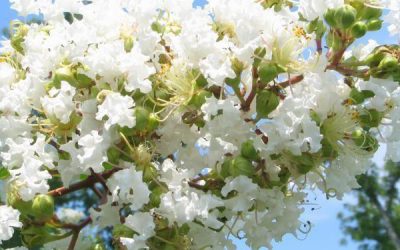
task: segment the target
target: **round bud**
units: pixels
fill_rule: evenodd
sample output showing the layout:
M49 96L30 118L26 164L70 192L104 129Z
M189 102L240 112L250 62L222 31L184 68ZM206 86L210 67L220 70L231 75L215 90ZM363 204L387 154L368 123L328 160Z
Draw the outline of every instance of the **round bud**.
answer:
M334 27L336 26L335 15L335 10L333 9L329 9L325 12L324 17L324 18L326 22L329 26Z
M372 20L367 23L367 27L368 31L377 31L381 29L382 27L382 22L383 24L382 20L376 19L374 19Z
M344 5L344 6L337 9L336 9L334 17L336 21L336 23L339 28L346 29L350 27L355 23L356 19L357 13L356 9L351 6L352 5Z
M257 94L256 101L256 106L257 118L267 118L269 114L275 110L279 105L280 101L280 99L276 94L269 90L262 90Z
M232 164L230 166L230 174L235 177L242 175L250 177L250 176L254 175L255 171L255 169L251 162L247 159L241 156L238 156L232 160Z
M267 83L271 81L277 77L279 73L277 68L276 65L269 63L261 63L259 67L259 69L258 73L260 78L262 82Z
M365 60L368 66L373 67L377 67L380 63L384 57L385 55L384 53L374 52L367 56L367 58Z
M134 40L132 36L126 36L128 37L124 37L124 48L125 52L129 53L129 51L130 53L134 45Z
M32 209L33 216L38 220L43 221L49 220L53 215L54 211L54 200L52 196L48 195L41 194L36 196L33 200Z
M398 60L394 57L390 55L386 55L381 61L378 66L378 69L384 71L390 71L396 69L399 65L399 64Z
M353 37L358 38L362 37L366 34L367 30L367 25L363 22L359 21L361 22L357 22L352 26L351 30L351 34L352 32Z
M251 140L249 140L245 142L241 145L241 155L246 158L250 160L256 160L259 158L258 153L253 144L253 141Z

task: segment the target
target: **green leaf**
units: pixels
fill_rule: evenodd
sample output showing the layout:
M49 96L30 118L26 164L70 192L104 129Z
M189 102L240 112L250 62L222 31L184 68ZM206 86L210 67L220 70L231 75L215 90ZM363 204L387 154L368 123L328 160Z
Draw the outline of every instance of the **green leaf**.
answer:
M4 167L0 167L0 180L4 180L10 177L10 172Z

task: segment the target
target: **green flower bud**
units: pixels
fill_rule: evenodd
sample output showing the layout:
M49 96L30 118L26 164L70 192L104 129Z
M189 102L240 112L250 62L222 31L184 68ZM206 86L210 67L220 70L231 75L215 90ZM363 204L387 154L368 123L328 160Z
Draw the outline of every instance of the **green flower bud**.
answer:
M152 191L150 194L149 198L150 200L149 205L152 207L159 207L159 206L161 203L161 196L164 192L163 187L159 186L156 186Z
M335 15L335 10L333 9L329 9L325 12L324 17L324 18L326 22L329 26L334 27L336 26Z
M372 52L370 55L369 54L365 60L365 61L368 65L368 66L372 67L376 67L380 64L381 60L385 57L385 54L383 53L376 52Z
M378 66L378 69L384 71L391 71L397 69L399 67L399 63L397 59L394 57L390 55L386 55L381 61Z
M342 29L346 29L350 27L354 24L356 20L357 12L355 8L354 8L350 5L347 4L342 7L338 8L335 12L334 17L336 21L337 26Z
M381 29L382 27L382 25L383 21L378 19L374 19L372 20L367 23L367 27L368 31L377 31Z
M275 64L267 63L261 63L258 69L258 73L260 78L262 82L267 83L271 81L277 77L280 72L279 73L278 69Z
M42 221L46 221L52 218L52 217L54 213L54 200L52 196L48 195L41 194L36 196L33 200L32 209L33 215L37 220Z
M221 167L220 174L223 178L225 178L229 176L230 176L230 171L232 163L232 159L228 158L229 159L226 159L223 163Z
M125 52L129 53L129 51L130 53L134 45L134 40L132 36L126 36L128 37L124 37L124 48Z
M358 38L362 37L366 34L367 30L367 25L363 22L359 21L361 22L357 22L352 26L351 30L351 34L352 32L353 37Z
M242 175L249 177L250 177L255 174L255 169L251 162L247 159L241 156L237 156L232 160L232 164L230 166L230 174L235 177Z
M275 110L279 105L280 101L280 99L276 94L269 90L261 90L257 95L256 100L256 104L257 118L267 118L269 114Z
M259 157L258 153L253 144L254 144L252 140L249 140L245 142L241 145L241 155L246 158L250 160L254 160L254 161L259 159Z

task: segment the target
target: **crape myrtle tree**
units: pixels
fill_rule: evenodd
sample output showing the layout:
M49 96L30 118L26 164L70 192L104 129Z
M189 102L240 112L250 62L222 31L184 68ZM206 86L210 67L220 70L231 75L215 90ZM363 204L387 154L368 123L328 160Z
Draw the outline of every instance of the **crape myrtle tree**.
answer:
M358 186L356 176L364 173L381 140L387 143L387 160L400 161L400 129L400 46L369 41L367 45L353 45L368 32L381 30L385 22L393 35L399 34L400 5L398 0L299 0L211 0L203 7L193 7L191 0L76 0L72 1L50 0L11 0L12 6L22 16L39 18L40 24L13 21L10 26L10 39L2 42L0 61L0 120L1 176L5 196L0 204L0 238L3 248L30 249L102 249L106 246L117 249L235 249L233 239L242 237L251 248L271 247L271 241L281 241L284 235L304 231L304 223L299 218L307 204L307 193L319 188L329 198L342 198L343 194Z
M360 250L395 250L400 249L400 196L399 192L400 178L400 163L395 163L388 161L385 165L383 170L375 166L369 170L367 174L360 175L358 179L361 188L356 189L357 201L355 204L346 204L347 212L339 214L345 234L350 236L354 241L360 241Z

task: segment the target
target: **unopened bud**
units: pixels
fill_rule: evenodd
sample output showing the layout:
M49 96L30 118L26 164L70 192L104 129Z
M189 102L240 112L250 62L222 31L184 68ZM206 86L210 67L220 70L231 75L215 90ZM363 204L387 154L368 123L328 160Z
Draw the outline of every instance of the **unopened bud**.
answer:
M230 174L235 177L243 175L249 177L255 174L255 169L251 162L247 159L241 156L238 156L232 160L232 164L230 166Z
M382 20L376 19L374 19L372 20L367 23L367 27L368 31L377 31L381 29L382 27L382 22L383 24Z
M48 195L41 194L36 196L33 200L32 209L33 214L35 218L41 221L46 221L50 219L53 215L54 211L54 200L52 196Z
M367 30L367 25L365 23L360 21L361 22L356 22L352 27L351 32L354 37L357 38L363 37L366 34Z
M356 9L351 6L346 4L342 7L338 8L335 12L335 13L334 17L339 28L346 29L350 27L355 23L356 19L357 12Z

